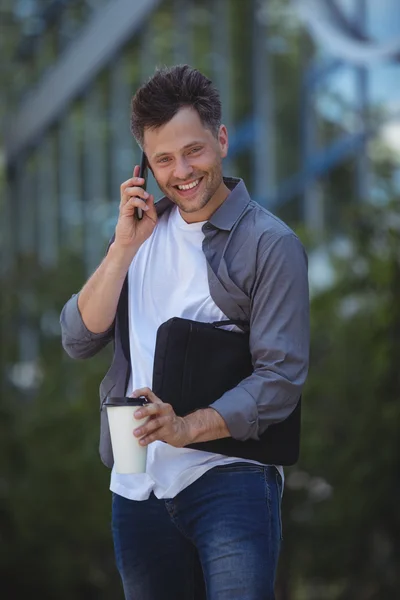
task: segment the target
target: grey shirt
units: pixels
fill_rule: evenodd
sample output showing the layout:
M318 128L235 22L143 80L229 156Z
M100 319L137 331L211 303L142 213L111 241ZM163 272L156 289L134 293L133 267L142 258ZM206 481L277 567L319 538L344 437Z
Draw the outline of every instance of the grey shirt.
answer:
M299 239L287 225L251 199L242 180L225 177L225 182L232 192L203 227L204 236L203 249L207 263L210 294L216 304L229 319L246 321L250 327L250 348L254 370L253 374L210 405L223 417L232 437L239 440L256 439L271 425L287 418L296 406L308 373L309 347L309 297L306 253ZM94 334L86 328L78 308L78 295L73 295L63 308L61 315L62 342L64 348L71 357L79 359L92 357L114 338L115 344L113 361L100 386L101 425L100 440L100 454L103 462L111 469L113 461L106 410L102 408L104 399L113 389L113 395L124 395L131 367L123 354L117 321L104 333ZM158 215L172 208L173 204L168 198L163 198L156 205Z

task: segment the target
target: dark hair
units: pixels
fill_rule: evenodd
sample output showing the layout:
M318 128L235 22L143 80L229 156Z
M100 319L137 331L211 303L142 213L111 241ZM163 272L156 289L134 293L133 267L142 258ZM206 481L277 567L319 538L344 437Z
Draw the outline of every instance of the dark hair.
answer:
M179 65L157 69L154 75L138 89L132 99L131 130L139 144L143 147L144 129L160 127L170 121L182 107L193 107L198 113L203 125L217 135L221 121L221 104L218 92L210 80L197 70L187 65Z

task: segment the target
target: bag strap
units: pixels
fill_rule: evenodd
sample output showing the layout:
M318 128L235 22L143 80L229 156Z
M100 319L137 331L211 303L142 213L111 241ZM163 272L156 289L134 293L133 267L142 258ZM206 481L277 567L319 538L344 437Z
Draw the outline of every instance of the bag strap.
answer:
M124 282L121 292L120 297L118 304L117 311L117 315L122 349L125 357L129 365L131 358L130 354L129 331L128 304L128 275L127 275Z
M127 274L124 281L117 307L116 314L116 320L118 323L119 331L123 353L129 365L131 360L130 355L129 332L128 305L128 274ZM115 235L114 233L108 244L106 251L107 254L111 245L115 239ZM115 349L115 338L114 340L114 351Z
M249 324L244 321L238 320L226 320L222 321L216 321L211 323L213 326L217 328L222 327L228 325L235 325L244 331L247 332L249 331Z

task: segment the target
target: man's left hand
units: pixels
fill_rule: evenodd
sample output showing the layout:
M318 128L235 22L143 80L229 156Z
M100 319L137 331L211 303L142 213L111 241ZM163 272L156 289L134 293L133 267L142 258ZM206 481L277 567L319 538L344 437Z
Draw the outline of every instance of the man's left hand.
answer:
M164 402L153 393L148 387L133 391L132 397L144 396L152 403L141 407L133 415L139 419L149 416L150 418L147 423L134 430L134 435L140 439L140 444L146 446L150 443L158 440L163 441L175 447L184 447L191 442L189 428L188 424L183 417L178 417L170 404Z

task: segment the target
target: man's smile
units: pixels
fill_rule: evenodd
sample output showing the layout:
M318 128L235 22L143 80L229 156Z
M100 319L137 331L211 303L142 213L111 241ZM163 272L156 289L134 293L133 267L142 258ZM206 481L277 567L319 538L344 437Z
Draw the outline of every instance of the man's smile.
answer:
M173 186L180 196L185 197L187 197L192 196L196 194L201 183L203 179L203 177L201 177L184 184L175 185Z

